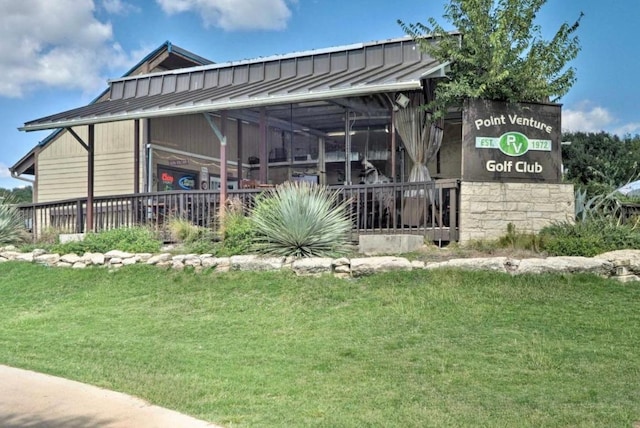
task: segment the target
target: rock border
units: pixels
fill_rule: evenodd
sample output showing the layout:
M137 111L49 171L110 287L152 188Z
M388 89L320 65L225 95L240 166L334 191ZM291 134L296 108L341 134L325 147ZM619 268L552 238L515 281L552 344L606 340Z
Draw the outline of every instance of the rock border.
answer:
M0 247L0 263L10 261L23 261L55 267L63 267L81 269L93 266L97 267L116 268L137 264L144 264L180 270L191 268L197 271L209 269L215 272L244 271L277 271L287 269L300 276L310 276L333 275L340 278L355 278L381 272L396 271L429 270L447 268L470 270L486 270L507 273L514 275L550 273L588 273L618 280L622 282L640 281L640 250L621 250L605 253L592 258L584 257L557 257L516 259L505 257L461 258L438 262L411 261L405 258L396 256L380 256L353 258L312 258L298 259L279 257L264 257L256 255L242 255L227 257L215 257L211 254L187 254L173 255L167 252L157 254L143 253L131 253L115 250L104 253L86 253L81 256L74 254L53 254L39 248L27 253L18 252L15 246Z

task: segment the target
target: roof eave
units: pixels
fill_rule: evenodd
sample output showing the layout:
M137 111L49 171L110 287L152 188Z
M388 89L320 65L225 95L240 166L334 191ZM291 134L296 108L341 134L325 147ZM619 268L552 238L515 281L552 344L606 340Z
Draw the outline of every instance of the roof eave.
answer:
M213 103L201 104L127 113L122 113L109 116L93 117L43 123L26 124L18 130L28 132L53 129L120 121L181 115L259 107L271 105L313 101L317 101L378 93L401 91L418 90L422 88L422 80L407 81L375 85L370 85L325 91L311 92L300 94L290 94L279 96L263 97Z

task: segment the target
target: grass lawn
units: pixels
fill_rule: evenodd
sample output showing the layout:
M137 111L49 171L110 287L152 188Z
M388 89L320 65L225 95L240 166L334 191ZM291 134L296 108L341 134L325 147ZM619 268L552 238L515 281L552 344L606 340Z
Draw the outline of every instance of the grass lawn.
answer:
M640 417L640 286L584 275L548 275L513 277L498 273L446 271L382 274L351 281L330 278L299 278L287 273L239 273L219 274L167 271L156 267L132 266L114 272L103 269L70 270L11 262L0 265L0 363L49 373L133 394L158 404L227 426L321 426L334 427L391 426L631 427Z

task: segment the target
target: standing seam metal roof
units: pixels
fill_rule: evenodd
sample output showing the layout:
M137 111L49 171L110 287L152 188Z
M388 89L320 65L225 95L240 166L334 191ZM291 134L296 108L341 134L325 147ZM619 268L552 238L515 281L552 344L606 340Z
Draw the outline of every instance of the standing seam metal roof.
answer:
M426 72L439 66L438 62L421 51L415 41L408 38L363 44L232 63L208 65L153 74L133 76L110 81L110 98L105 101L27 122L22 129L27 131L133 119L225 110L367 95L378 93L420 89Z

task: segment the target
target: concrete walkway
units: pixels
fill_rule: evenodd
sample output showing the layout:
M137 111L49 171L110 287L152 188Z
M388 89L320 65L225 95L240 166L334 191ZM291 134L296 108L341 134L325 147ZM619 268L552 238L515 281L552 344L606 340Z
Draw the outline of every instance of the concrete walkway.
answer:
M0 427L7 428L68 428L93 427L126 428L132 427L141 428L214 428L215 425L163 408L151 405L138 398L69 380L47 375L0 365Z

